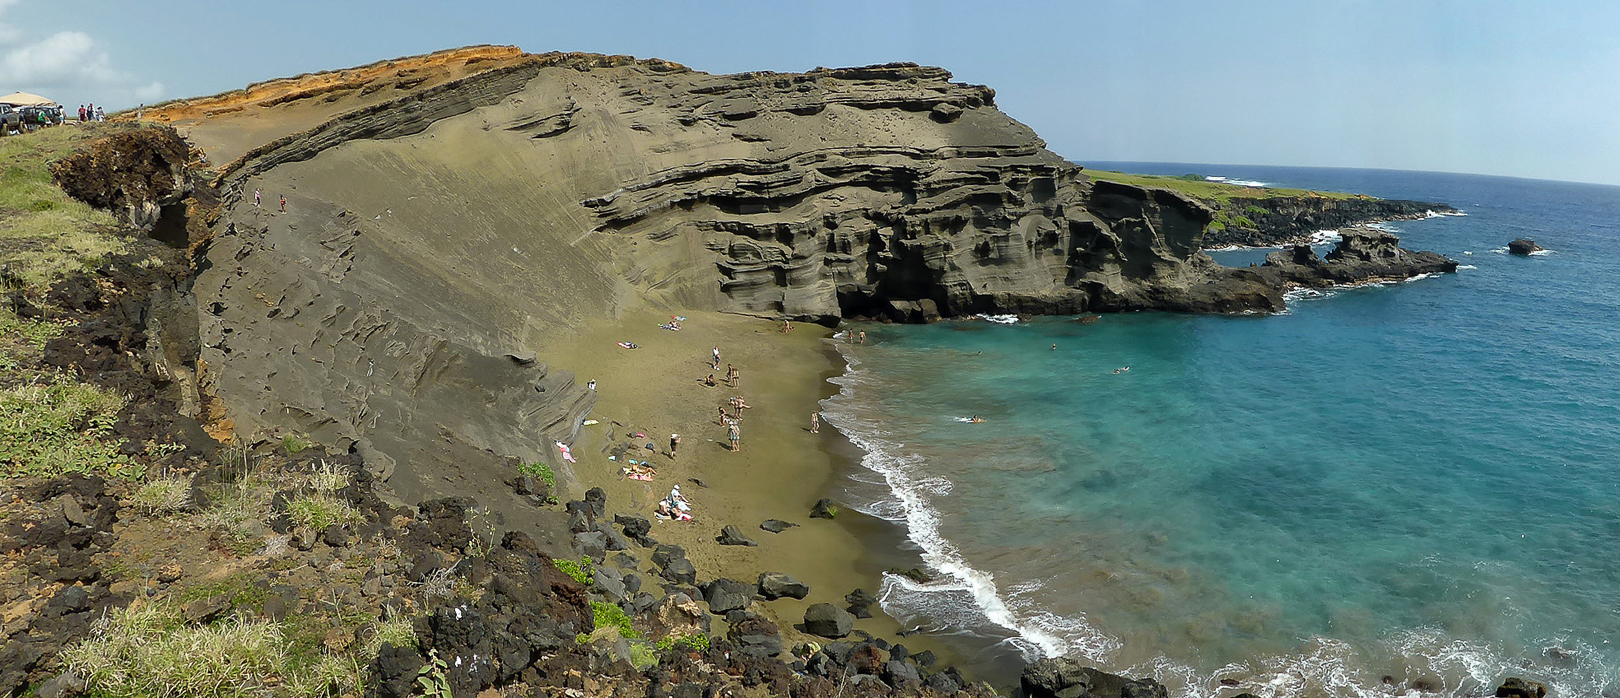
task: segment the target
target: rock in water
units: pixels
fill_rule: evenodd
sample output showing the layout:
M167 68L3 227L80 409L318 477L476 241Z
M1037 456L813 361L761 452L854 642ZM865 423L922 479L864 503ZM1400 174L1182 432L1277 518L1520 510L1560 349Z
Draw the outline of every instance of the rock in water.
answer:
M780 533L790 528L798 527L798 524L776 519L768 519L760 524L760 529L773 533Z
M816 503L809 514L810 518L816 518L831 519L835 518L839 511L839 507L829 499L823 498Z
M760 595L769 600L773 600L784 597L789 597L797 599L804 599L810 591L809 586L784 573L770 572L760 573L757 586Z
M811 606L805 611L804 621L805 631L811 634L833 639L841 638L847 636L853 628L854 616L848 612L827 603L819 603Z
M1496 690L1494 694L1497 698L1544 698L1547 693L1546 687L1539 682L1523 680L1517 677L1509 677Z
M744 546L753 547L759 545L754 541L744 536L735 525L727 525L723 527L720 535L715 538L717 542L722 545Z
M1527 256L1535 252L1545 250L1531 239L1523 238L1512 240L1508 245L1508 253L1516 255Z

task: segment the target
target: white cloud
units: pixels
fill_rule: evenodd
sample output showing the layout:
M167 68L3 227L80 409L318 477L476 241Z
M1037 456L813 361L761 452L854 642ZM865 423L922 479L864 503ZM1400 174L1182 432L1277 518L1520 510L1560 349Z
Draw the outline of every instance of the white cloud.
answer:
M39 40L28 40L26 33L4 22L0 21L0 46L7 47L0 59L0 93L16 90L40 93L63 102L90 101L116 108L160 99L164 92L163 84L156 82L143 84L133 76L115 68L111 56L89 35L80 31L59 31ZM0 0L0 20L8 9L17 5L20 0Z

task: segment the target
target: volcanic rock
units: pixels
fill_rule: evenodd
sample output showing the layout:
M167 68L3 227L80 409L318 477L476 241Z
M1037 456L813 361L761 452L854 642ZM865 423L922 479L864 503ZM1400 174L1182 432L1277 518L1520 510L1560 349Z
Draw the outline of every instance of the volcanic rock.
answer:
M1510 254L1523 256L1527 256L1534 252L1543 251L1543 248L1530 239L1520 238L1510 242L1507 247Z
M855 617L848 612L826 603L819 603L811 606L806 610L804 618L804 626L807 633L829 638L841 638L847 636L852 629Z
M839 511L839 507L829 499L823 498L816 502L809 514L811 518L833 519Z
M757 587L760 595L769 600L773 600L784 597L789 597L797 599L804 599L810 591L809 586L784 573L766 572L759 575Z
M798 524L776 519L768 519L760 524L760 529L773 533L780 533L790 528L798 527Z
M720 535L716 537L716 541L721 545L744 546L753 547L759 545L754 541L744 536L738 528L734 525L727 525L722 528Z

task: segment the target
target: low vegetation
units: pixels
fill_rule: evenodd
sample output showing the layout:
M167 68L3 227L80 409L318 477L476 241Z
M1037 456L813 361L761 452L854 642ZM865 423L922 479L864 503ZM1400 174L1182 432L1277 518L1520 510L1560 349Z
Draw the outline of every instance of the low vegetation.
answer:
M288 516L294 524L317 531L321 531L334 525L358 523L361 519L360 513L346 502L328 494L312 493L299 495L289 500L287 504Z
M622 608L617 605L600 601L591 601L595 625L599 629L609 627L616 628L620 636L627 639L640 638L640 633L633 628L632 621Z
M161 475L147 480L138 487L131 496L132 504L146 514L161 516L181 511L189 507L191 500L191 478L171 475Z
M520 466L518 471L523 475L541 480L551 490L555 490L556 486L556 479L555 474L552 468L549 464L542 462L537 462L533 463L527 463Z
M553 559L552 564L558 569L579 583L588 587L593 583L594 567L591 559L587 556L582 556L579 561L564 559Z
M114 124L98 124L89 126L51 128L16 137L0 139L0 265L8 266L15 278L27 286L41 288L74 272L95 268L110 257L130 251L128 239L109 234L118 225L111 215L73 199L52 183L48 170L49 163L68 155L96 139L128 127Z
M1179 176L1134 174L1111 171L1086 169L1085 173L1094 179L1138 186L1168 189L1208 202L1224 205L1232 199L1257 199L1287 197L1319 197L1333 199L1361 198L1360 195L1289 188L1252 187L1209 181L1198 175L1183 175Z
M0 390L0 477L52 477L72 473L94 474L116 478L135 478L141 476L143 468L120 451L118 442L109 437L118 414L127 401L124 397L91 385L56 376L48 382L28 383Z
M323 653L311 658L291 654L283 626L272 621L232 618L207 626L186 626L178 610L161 602L125 608L114 613L92 637L66 650L60 658L84 680L92 695L119 696L170 696L178 698L253 695L272 684L285 685L292 696L321 696L357 690L364 670L355 658Z

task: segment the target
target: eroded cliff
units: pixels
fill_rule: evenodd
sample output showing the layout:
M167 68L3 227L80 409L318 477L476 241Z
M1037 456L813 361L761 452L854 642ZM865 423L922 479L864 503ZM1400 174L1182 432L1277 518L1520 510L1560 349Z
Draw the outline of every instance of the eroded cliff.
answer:
M449 51L436 61L401 60L397 73L371 66L346 79L319 77L281 86L255 103L177 111L175 124L205 151L242 153L213 173L223 204L198 282L203 386L225 403L236 428L251 434L293 430L352 447L414 496L445 494L462 487L417 474L547 457L551 440L568 441L592 399L567 371L547 365L558 336L634 307L707 309L831 322L849 316L922 317L990 312L1055 313L1138 310L1229 312L1279 310L1288 281L1271 272L1220 267L1200 251L1213 214L1207 206L1169 190L1098 181L1048 150L1034 132L997 109L991 88L952 82L945 69L900 64L782 74L708 75L669 62L587 54L469 56ZM263 127L284 109L319 124L294 134ZM368 84L405 92L380 102ZM399 74L437 76L402 89Z

